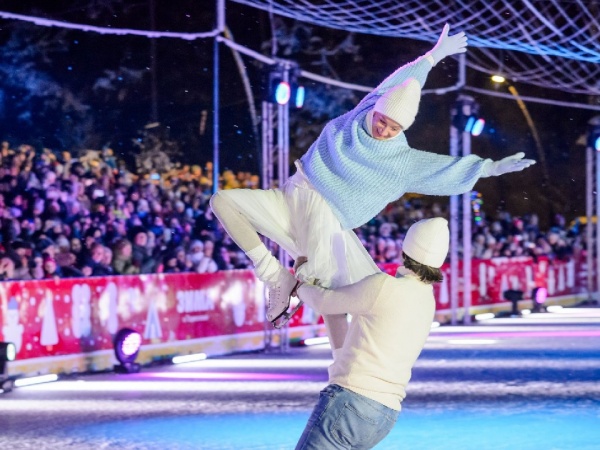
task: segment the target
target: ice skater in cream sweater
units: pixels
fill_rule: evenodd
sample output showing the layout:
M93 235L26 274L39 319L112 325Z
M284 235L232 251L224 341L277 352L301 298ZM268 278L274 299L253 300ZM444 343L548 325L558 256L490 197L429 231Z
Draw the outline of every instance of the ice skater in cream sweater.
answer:
M370 449L387 435L397 420L413 366L426 342L434 316L435 302L432 283L442 281L441 267L448 253L449 235L447 220L440 218L421 220L410 227L403 244L404 266L400 268L395 278L383 273L371 275L354 284L331 290L308 284L301 284L297 290L298 297L317 312L324 315L352 314L352 322L341 347L334 350L334 362L329 368L329 385L323 390L296 448L297 450Z
M228 233L253 263L256 276L268 286L267 319L274 323L285 314L296 279L271 254L260 238L259 234L275 241L295 259L302 257L308 261L297 269L301 279L318 283L321 287L332 288L348 285L380 271L352 230L376 216L387 204L409 192L434 195L456 195L469 191L480 178L522 170L535 162L520 153L496 162L476 156L454 157L414 149L409 146L404 133L412 125L418 111L422 87L431 68L447 56L466 51L467 39L463 32L450 36L446 25L435 47L423 56L397 69L351 111L329 122L307 152L296 164L297 172L280 188L267 190L239 189L220 191L211 198L212 209ZM334 322L344 336L345 317L324 317L328 330Z

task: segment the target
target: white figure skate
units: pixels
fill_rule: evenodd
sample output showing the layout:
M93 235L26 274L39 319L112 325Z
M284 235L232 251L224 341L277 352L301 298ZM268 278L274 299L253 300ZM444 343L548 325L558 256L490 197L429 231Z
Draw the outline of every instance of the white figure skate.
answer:
M275 328L281 328L287 324L293 315L299 308L302 304L302 301L290 311L288 311L290 307L292 294L295 294L295 289L299 283L289 271L281 269L276 281L268 284L268 298L267 311L266 315L268 320L272 323Z
M276 282L269 286L268 299L267 319L272 323L275 328L280 329L286 325L303 304L300 300L295 306L291 307L291 298L296 296L296 290L301 282L296 280L289 272L282 270ZM307 261L307 257L299 257L294 264L294 273L297 273L299 267Z

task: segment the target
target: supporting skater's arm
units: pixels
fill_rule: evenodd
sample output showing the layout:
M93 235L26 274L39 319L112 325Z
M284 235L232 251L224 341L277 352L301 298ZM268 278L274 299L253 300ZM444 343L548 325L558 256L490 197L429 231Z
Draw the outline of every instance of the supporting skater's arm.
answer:
M326 327L328 337L334 356L336 355L336 350L343 347L348 329L348 325L347 314L330 315L323 315L323 320Z
M368 277L354 284L335 289L325 289L318 286L303 284L298 289L298 298L308 305L321 315L352 314L361 314L370 311L378 296L382 288L386 275L382 274L376 274Z

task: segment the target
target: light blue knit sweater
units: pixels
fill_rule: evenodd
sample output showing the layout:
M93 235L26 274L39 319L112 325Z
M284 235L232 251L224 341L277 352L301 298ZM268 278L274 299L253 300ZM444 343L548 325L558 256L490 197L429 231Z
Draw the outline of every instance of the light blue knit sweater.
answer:
M345 229L357 228L367 222L376 215L389 203L396 200L408 192L433 195L457 195L471 190L476 182L482 175L482 170L485 160L477 156L453 157L414 149L409 146L404 133L390 140L377 140L368 133L364 125L366 115L373 107L378 98L390 88L400 85L409 78L416 78L422 87L432 66L429 60L424 56L399 68L382 82L373 92L369 94L351 111L329 122L301 160L302 165L308 179L327 202Z

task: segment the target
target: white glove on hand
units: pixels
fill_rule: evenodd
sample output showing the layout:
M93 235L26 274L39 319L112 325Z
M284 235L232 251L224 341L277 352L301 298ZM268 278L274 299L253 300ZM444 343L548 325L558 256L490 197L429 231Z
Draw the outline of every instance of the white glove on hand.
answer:
M445 24L437 43L429 53L433 57L435 65L444 58L454 54L466 52L467 42L467 38L464 32L460 32L457 34L452 36L448 36L449 29L449 25Z
M521 171L535 164L536 160L527 159L523 159L526 153L520 152L510 156L506 157L498 161L488 161L484 164L482 177L497 176L513 172Z

